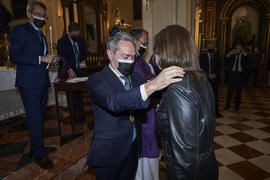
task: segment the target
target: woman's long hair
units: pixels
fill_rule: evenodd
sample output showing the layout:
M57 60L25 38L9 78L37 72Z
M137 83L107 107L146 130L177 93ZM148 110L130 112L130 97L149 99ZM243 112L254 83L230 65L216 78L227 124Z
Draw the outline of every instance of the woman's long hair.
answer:
M159 57L159 63L162 69L167 67L174 66L178 66L183 68L192 70L196 69L200 69L198 57L198 52L194 42L189 32L183 27L179 25L169 25L164 29L159 32L154 38L154 51ZM202 71L190 71L194 79L205 80L207 79L205 73Z

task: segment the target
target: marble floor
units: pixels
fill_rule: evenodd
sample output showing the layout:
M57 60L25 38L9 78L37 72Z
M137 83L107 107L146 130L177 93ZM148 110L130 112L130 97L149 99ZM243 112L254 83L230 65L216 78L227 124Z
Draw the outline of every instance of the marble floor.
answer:
M221 114L225 117L216 119L216 132L214 140L214 144L215 152L219 167L219 180L270 180L270 89L249 87L243 89L242 99L242 103L239 111L234 111L233 103L231 109L224 111L223 108L225 103L226 93L226 88L221 87L219 93L219 101ZM4 178L11 179L8 175L18 172L16 176L25 179L37 179L35 174L42 170L33 170L39 168L33 163L33 159L29 153L29 139L24 115L19 117L13 118L0 122L0 179ZM45 145L55 146L59 149L57 151L48 155L53 158L53 162L57 162L57 166L46 173L50 175L57 172L57 168L62 168L72 161L70 159L76 160L76 157L70 157L71 152L81 152L86 155L89 145L89 137L92 132L93 122L93 117L88 117L88 123L77 124L75 128L77 133L73 133L69 124L63 124L61 137L58 132L56 118L55 107L49 107L46 116L44 137L45 136ZM94 173L92 169L85 169L81 174L76 177L67 179L93 179ZM165 162L160 160L160 179L165 180L166 166ZM46 176L41 179L49 179L53 176ZM60 153L62 159L58 158ZM86 108L90 108L88 105Z

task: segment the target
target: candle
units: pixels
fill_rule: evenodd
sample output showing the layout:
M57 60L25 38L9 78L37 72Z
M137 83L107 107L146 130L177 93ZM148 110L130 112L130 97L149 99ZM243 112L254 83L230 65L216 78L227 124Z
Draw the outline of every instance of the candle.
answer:
M50 38L50 43L51 53L54 54L53 51L53 46L52 33L52 26L49 26L49 29L50 33L49 32Z

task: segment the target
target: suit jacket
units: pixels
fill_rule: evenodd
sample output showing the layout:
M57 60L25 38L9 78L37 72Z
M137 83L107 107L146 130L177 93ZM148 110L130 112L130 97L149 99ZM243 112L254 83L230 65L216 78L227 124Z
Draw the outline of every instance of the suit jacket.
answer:
M80 67L76 68L76 59L72 44L70 40L69 35L65 35L60 39L58 40L57 45L57 49L58 55L62 56L63 57L67 60L70 67L76 74L78 76L80 71ZM87 57L84 41L81 39L79 39L78 43L77 41L79 52L79 63L81 63L81 61L86 59ZM62 63L60 60L59 65L59 72L61 71L62 67ZM66 73L68 73L67 71Z
M90 76L87 82L87 86L92 105L95 120L94 123L94 134L87 159L87 164L96 167L108 167L121 164L126 157L130 149L132 143L133 129L133 125L129 120L130 110L136 110L148 107L148 102L142 100L139 86L145 82L137 73L131 73L131 79L133 88L130 90L126 90L122 83L107 65L103 70ZM140 124L135 113L135 125L136 127L138 144L140 144Z
M218 54L214 53L213 56L213 58L211 62L211 72L212 70L211 74L215 74L216 75L216 79L219 83L220 79L221 71L221 63L220 56ZM209 74L209 66L208 53L205 53L200 56L200 66L207 75Z
M39 65L39 56L44 56L44 42L41 41L37 30L35 30L33 26L28 22L27 23L14 26L11 32L10 37L11 41L10 54L11 59L16 65L17 70L16 79L16 86L26 88L35 88L46 87L50 86L50 82L47 70L46 71L47 63L41 62ZM46 39L42 33L43 38L46 43ZM46 44L47 47L47 43Z
M227 67L228 75L230 76L232 72L233 67L234 67L236 56L236 54L232 55L228 57L226 56L224 60L225 66ZM241 58L241 62L242 72L245 73L247 69L248 57L248 55L244 56L242 53Z

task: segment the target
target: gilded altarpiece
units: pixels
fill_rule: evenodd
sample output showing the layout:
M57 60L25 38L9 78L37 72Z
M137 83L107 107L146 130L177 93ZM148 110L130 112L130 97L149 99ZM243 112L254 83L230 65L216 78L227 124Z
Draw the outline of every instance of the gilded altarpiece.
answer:
M257 46L261 48L266 58L270 57L270 52L269 48L270 44L270 0L225 0L221 1L215 0L199 0L200 18L200 26L199 30L200 38L200 51L202 52L206 50L207 46L207 42L212 42L216 43L217 49L223 58L228 51L235 43L235 39L242 39L241 43L248 48L253 48L251 47Z

